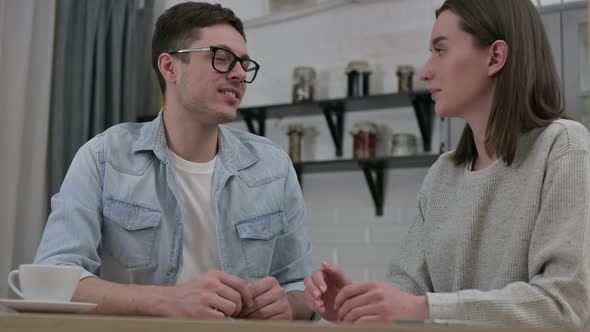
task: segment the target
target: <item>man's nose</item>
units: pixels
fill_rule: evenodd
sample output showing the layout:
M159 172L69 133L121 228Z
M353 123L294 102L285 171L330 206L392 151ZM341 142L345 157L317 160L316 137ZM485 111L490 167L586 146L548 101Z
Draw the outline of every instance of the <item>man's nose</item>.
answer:
M228 77L232 80L238 81L240 82L245 81L246 77L246 72L243 68L239 62L228 72Z

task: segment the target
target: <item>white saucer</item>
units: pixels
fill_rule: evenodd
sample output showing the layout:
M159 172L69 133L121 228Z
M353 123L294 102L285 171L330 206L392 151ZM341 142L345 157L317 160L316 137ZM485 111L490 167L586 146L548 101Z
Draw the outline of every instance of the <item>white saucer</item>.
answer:
M25 312L61 313L80 313L85 312L94 308L97 305L93 303L69 302L36 301L26 300L4 299L0 299L0 304L18 311Z

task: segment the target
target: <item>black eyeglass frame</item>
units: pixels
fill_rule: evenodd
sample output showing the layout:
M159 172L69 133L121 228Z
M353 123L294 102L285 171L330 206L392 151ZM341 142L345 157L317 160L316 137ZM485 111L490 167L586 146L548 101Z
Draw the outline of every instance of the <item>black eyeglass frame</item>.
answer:
M167 52L172 55L176 54L180 54L194 52L204 52L209 51L212 53L211 62L213 69L220 73L227 73L231 71L235 66L237 62L240 62L241 67L244 68L243 64L244 60L254 64L254 68L243 71L248 72L254 70L254 74L251 80L244 79L244 82L248 83L252 83L255 79L259 70L260 70L260 65L255 61L249 58L244 57L240 57L227 48L215 46L210 46L208 47L204 47L183 49L175 51ZM218 50L223 50L233 56L233 60L229 65L227 70L221 70L215 67L215 55Z

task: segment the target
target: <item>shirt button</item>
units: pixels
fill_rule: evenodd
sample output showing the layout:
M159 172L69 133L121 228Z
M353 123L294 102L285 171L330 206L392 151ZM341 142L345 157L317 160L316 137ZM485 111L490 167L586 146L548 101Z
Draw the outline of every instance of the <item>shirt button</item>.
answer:
M177 270L176 267L170 267L168 271L170 272L168 273L176 273Z

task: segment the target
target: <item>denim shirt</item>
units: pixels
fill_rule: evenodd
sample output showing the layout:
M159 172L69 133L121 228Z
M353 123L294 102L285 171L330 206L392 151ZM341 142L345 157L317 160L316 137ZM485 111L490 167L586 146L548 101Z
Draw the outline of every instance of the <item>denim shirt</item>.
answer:
M146 123L128 123L117 125L98 135L81 147L74 158L59 191L51 200L52 210L35 258L36 264L77 265L83 269L82 278L94 276L113 282L130 284L175 285L182 258L184 221L180 196L173 166L170 160L161 113L154 121ZM219 148L212 186L212 201L217 218L217 237L222 270L250 281L267 276L274 276L286 291L303 290L303 278L311 272L311 245L306 232L304 202L295 171L288 157L281 148L267 139L233 128L221 125L219 129Z

